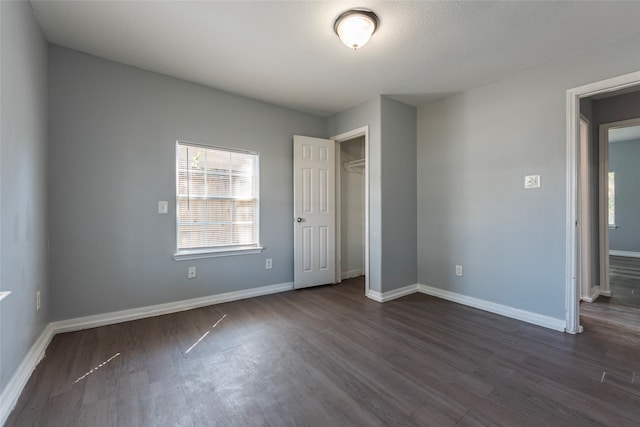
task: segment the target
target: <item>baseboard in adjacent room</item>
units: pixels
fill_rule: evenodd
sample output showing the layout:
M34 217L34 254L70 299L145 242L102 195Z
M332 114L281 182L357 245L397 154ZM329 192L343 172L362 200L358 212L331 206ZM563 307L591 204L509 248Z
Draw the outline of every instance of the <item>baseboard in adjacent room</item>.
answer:
M14 374L0 395L0 426L4 424L17 402L32 373L45 354L46 349L55 333L50 323L45 328L38 338L31 347Z
M461 294L433 287L427 285L419 284L417 286L419 292L482 310L494 313L529 323L551 329L564 332L566 325L565 320L555 318L500 304Z
M363 269L353 269L355 270L343 271L341 273L341 280L345 280L350 278L362 276L364 273L363 274Z
M640 252L630 251L613 250L609 250L609 255L614 256L627 257L636 258L640 258Z

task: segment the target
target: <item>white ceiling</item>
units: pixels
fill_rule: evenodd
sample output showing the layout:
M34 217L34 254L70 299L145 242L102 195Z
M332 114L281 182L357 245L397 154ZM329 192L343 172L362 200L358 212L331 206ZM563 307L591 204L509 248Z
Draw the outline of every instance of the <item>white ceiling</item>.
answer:
M279 105L324 116L339 112L379 94L389 95L409 104L418 105L499 79L532 67L640 32L640 2L533 2L329 1L235 1L229 2L183 1L161 2L135 1L32 1L36 17L49 42L105 58ZM349 7L368 7L378 14L381 24L369 44L355 52L340 43L333 31L334 18Z

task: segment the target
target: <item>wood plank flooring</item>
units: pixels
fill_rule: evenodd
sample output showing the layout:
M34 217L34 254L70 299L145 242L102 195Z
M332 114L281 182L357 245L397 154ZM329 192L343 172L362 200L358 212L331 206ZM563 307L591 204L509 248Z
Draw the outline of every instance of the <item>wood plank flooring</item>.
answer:
M611 297L598 297L594 303L581 303L580 308L581 320L585 327L607 327L615 329L627 329L640 333L640 258L634 258L614 256L610 256L610 281Z
M640 341L637 336L594 330L575 336L552 331L417 293L382 305L364 297L362 277L338 285L293 291L55 336L44 359L36 368L6 426L393 426L553 426L640 426Z

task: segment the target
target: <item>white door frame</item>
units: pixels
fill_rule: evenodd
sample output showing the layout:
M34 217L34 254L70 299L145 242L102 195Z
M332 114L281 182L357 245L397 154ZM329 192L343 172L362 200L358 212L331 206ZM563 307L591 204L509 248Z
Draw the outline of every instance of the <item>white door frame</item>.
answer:
M579 163L579 135L580 99L598 94L611 92L625 88L640 85L640 71L604 80L567 90L566 95L566 173L566 269L565 274L566 294L565 298L566 318L565 332L574 334L582 332L583 328L580 324L579 311L580 290L578 281L576 281L577 273L582 266L582 261L579 256L579 250L577 246L578 238L578 215L579 211L578 192L578 184L580 176Z
M621 128L640 125L640 117L631 119L601 124L599 127L599 190L600 220L599 224L600 230L600 257L601 261L600 274L600 285L599 294L605 296L611 296L609 277L609 235L608 212L608 177L609 167L608 163L609 155L609 129Z
M591 154L590 150L591 144L590 126L591 124L589 119L581 115L579 121L581 126L585 123L585 139L582 139L582 129L579 133L580 142L578 147L579 153L579 180L578 184L579 190L579 228L578 232L579 250L579 258L587 262L581 262L581 267L578 271L577 277L581 300L592 302L597 298L598 294L597 289L592 288L592 264L591 264L593 252L591 230L591 181L589 172L591 165Z
M369 291L369 202L369 152L370 148L369 137L369 126L364 126L338 135L330 138L335 141L337 145L343 142L364 136L365 152L365 225L364 229L365 251L364 259L365 291L366 296ZM340 263L341 251L339 243L341 235L340 212L340 183L339 179L340 173L340 165L336 163L336 279L340 281L342 271L338 271ZM339 161L340 155L336 154L337 163ZM338 153L338 148L335 153Z

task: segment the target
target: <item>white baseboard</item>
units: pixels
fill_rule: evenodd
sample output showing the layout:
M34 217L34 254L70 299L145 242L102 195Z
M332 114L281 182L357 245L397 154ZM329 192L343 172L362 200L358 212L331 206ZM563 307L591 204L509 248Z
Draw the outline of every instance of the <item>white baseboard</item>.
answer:
M353 269L355 270L343 271L341 273L341 279L344 280L355 277L358 277L363 275L363 269Z
M46 349L55 334L51 324L48 324L38 338L33 344L9 382L6 385L0 396L0 426L4 424L17 402L19 397L28 381L32 373L45 354Z
M601 286L597 285L590 288L589 295L581 297L581 301L584 301L590 303L594 302L600 295L600 287Z
M183 311L195 308L292 290L293 283L284 283L169 303L156 305L53 322L48 325L33 345L0 396L0 425L3 425L17 401L32 372L44 355L47 347L54 335L58 333L68 332ZM420 284L415 284L382 293L370 289L366 296L381 303L419 292L519 320L560 331L565 331L565 321L464 295Z
M565 320L555 318L503 305L457 293L421 284L417 284L418 291L430 295L468 306L519 320L558 331L565 331L566 324Z
M367 294L368 298L382 303L417 292L426 294L461 304L526 322L551 329L564 332L566 324L564 320L554 318L496 303L421 284L415 284L382 293L377 291L369 290Z
M417 283L412 285L408 285L404 287L381 293L377 291L369 290L366 297L382 303L408 295L412 294L418 291L418 287Z
M50 323L55 333L61 333L75 331L156 316L178 312L211 305L270 294L293 290L293 282L286 282L288 283L277 284L237 291L230 292L197 298L162 304L131 309L59 321Z
M613 250L609 250L609 255L616 256L625 257L640 258L640 252L628 251Z
M293 283L287 283L277 284L180 301L90 316L59 321L49 323L29 351L11 379L0 395L0 426L2 426L15 406L17 401L33 371L44 355L47 347L55 334L74 331L156 316L183 311L195 308L286 291L293 290Z

